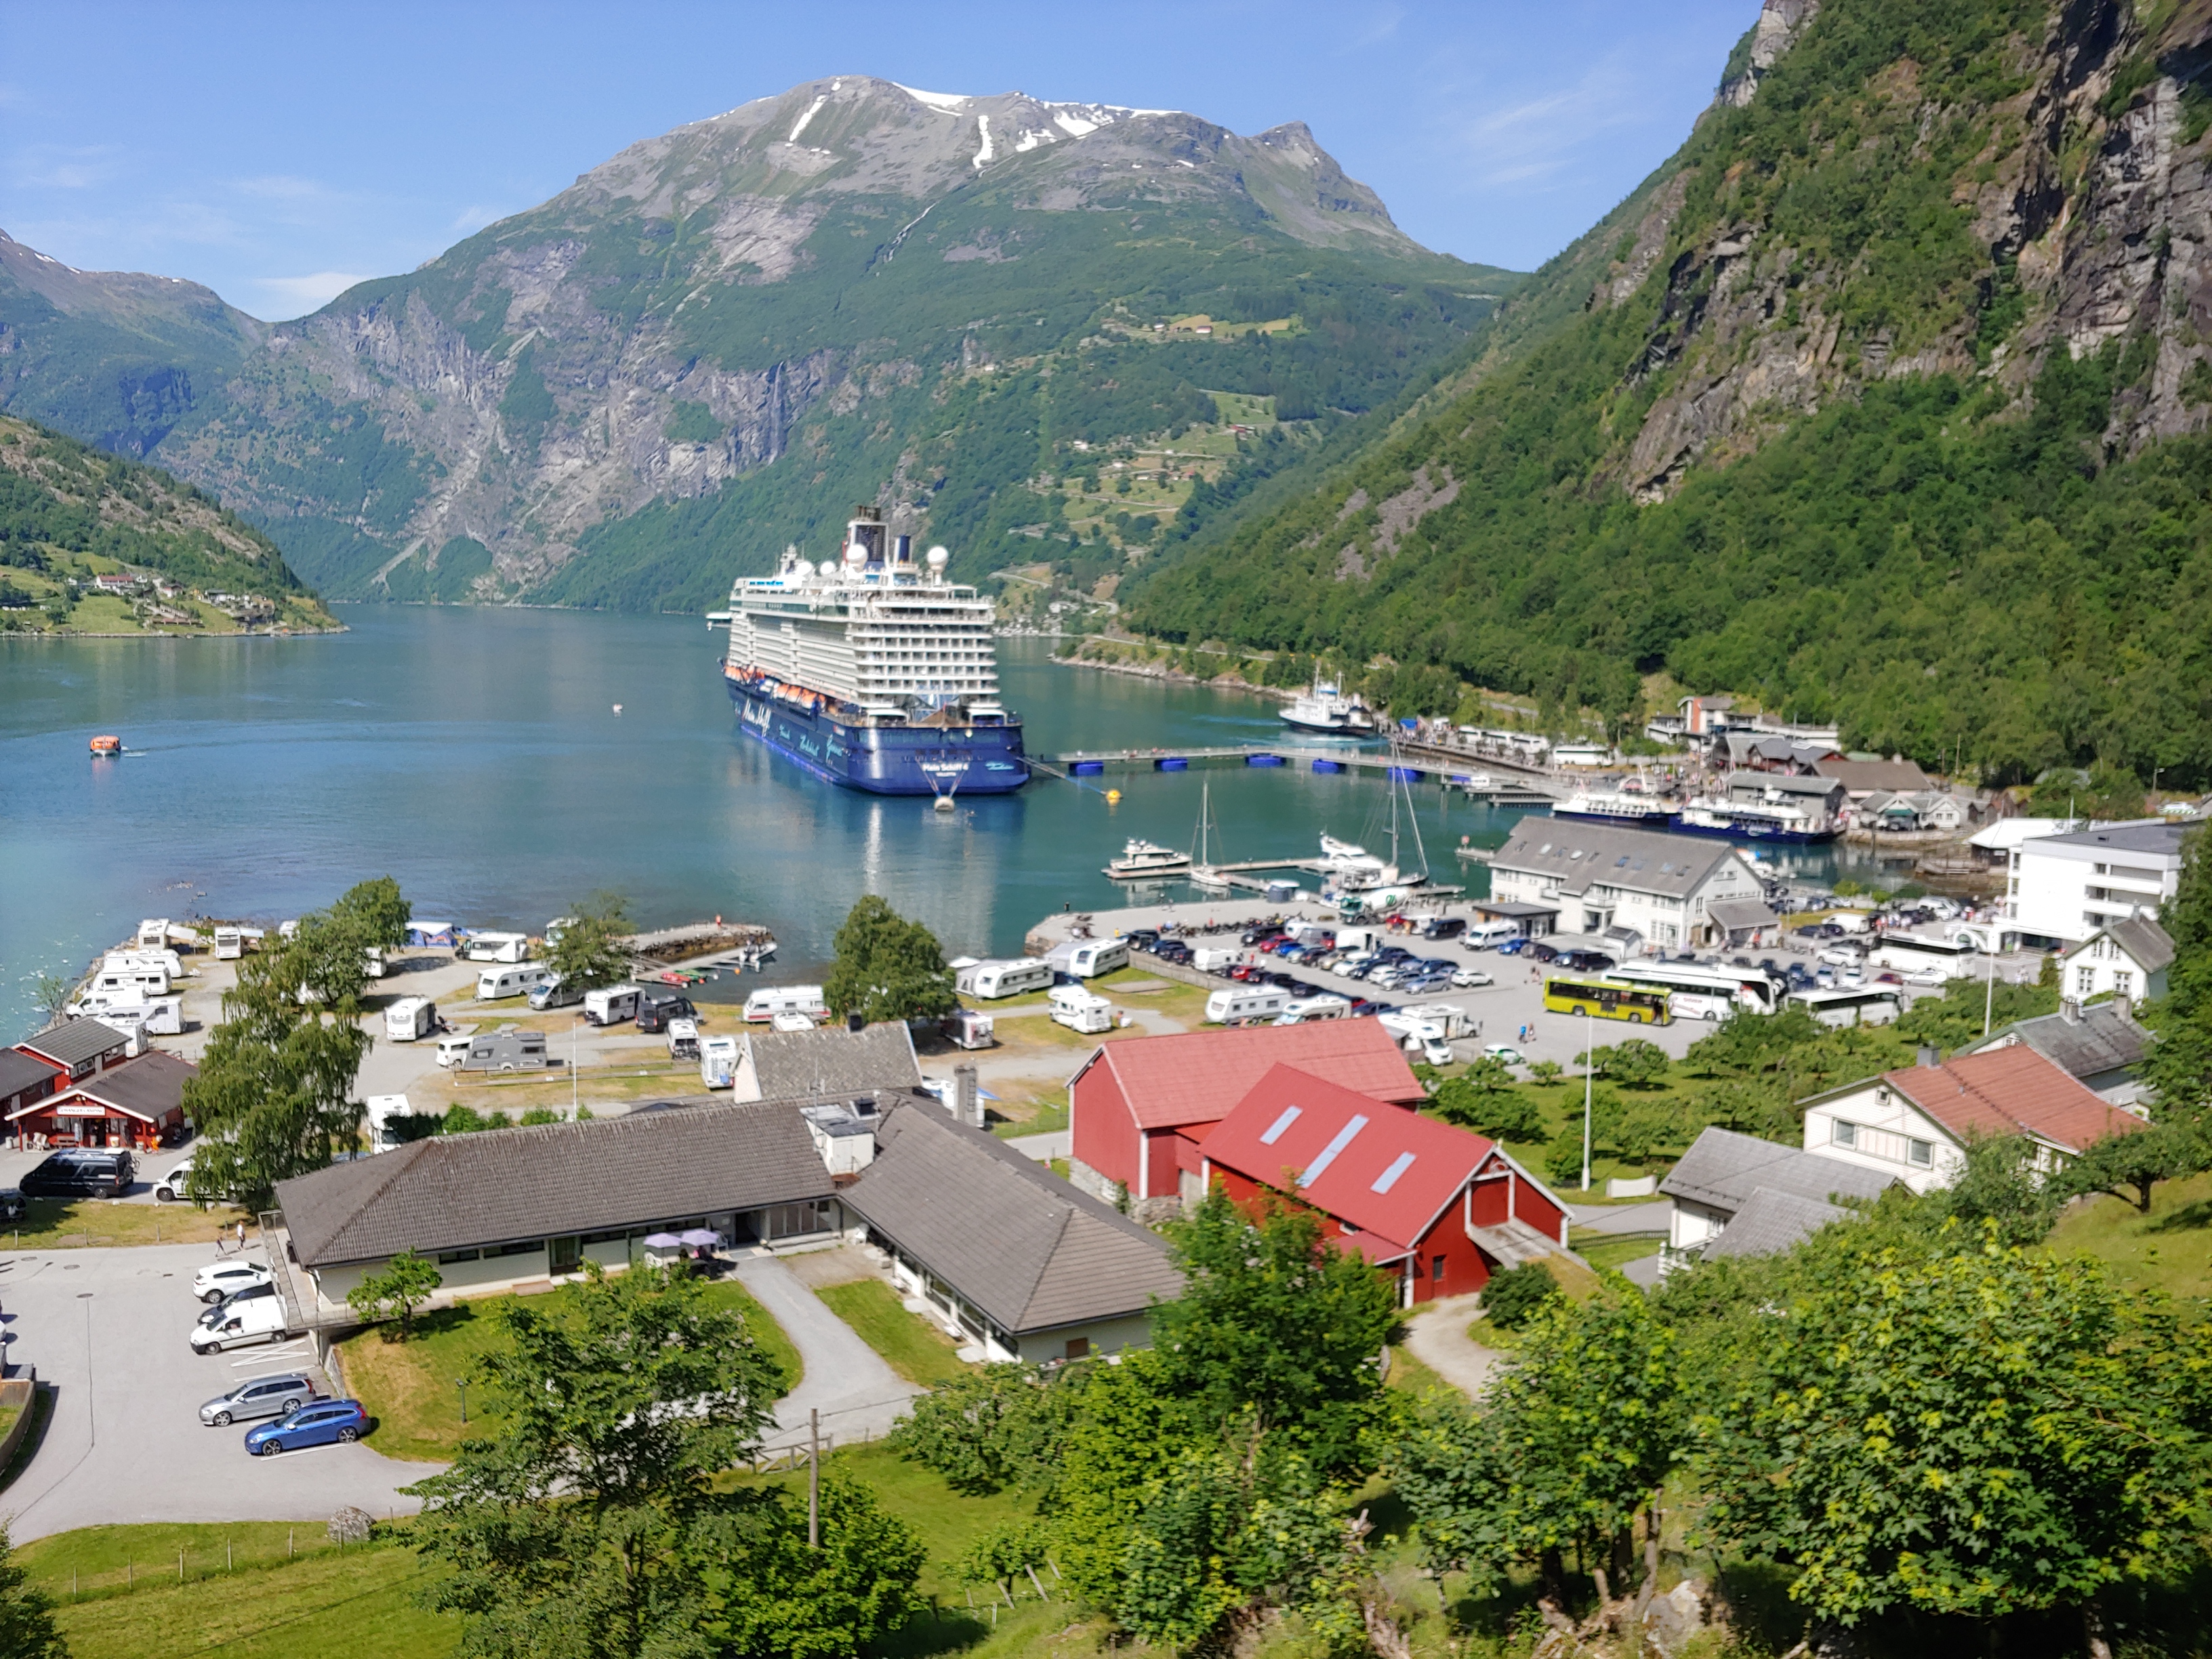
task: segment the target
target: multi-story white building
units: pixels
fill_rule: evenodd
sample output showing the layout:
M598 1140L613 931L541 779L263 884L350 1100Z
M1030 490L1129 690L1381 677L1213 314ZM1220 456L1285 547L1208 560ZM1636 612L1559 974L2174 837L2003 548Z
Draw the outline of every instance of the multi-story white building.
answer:
M1546 817L1522 820L1491 860L1492 896L1496 901L1540 904L1557 908L1560 930L1596 935L1615 927L1632 928L1650 944L1671 948L1725 942L1725 934L1709 913L1716 901L1763 899L1762 884L1743 852L1729 845Z
M2004 915L2008 939L2033 948L2062 948L2085 942L2113 922L2154 914L2178 887L2185 826L2160 820L2142 820L2095 826L2071 833L2040 836L2021 842L2011 851Z

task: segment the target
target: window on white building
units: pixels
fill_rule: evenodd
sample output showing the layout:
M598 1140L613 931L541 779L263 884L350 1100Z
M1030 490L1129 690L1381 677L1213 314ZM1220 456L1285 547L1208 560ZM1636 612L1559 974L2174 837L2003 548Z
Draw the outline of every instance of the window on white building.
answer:
M2092 966L2083 965L2076 969L2075 994L2079 996L2087 996L2094 994L2095 987L2095 970Z
M2113 977L2113 988L2116 994L2124 997L2132 997L2132 975L2129 970L2115 970Z
M1831 1127L1831 1144L1849 1147L1856 1146L1857 1125L1842 1121L1832 1121Z
M1922 1139L1911 1139L1908 1142L1908 1162L1914 1166L1924 1169L1932 1166L1933 1143Z

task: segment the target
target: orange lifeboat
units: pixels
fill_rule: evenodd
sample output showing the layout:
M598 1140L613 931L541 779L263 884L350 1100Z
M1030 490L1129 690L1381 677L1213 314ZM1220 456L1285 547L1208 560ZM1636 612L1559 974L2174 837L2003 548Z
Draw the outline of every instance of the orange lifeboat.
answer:
M94 756L119 756L123 750L123 741L119 736L109 734L94 736L89 741L89 751Z

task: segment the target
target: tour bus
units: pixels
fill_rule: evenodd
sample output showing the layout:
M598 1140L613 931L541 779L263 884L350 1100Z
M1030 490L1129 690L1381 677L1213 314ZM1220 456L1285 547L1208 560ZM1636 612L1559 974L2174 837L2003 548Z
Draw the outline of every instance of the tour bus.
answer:
M1607 980L1551 977L1544 981L1544 1005L1550 1012L1623 1020L1629 1023L1662 1025L1670 1023L1668 990L1658 986L1639 988Z
M1780 989L1774 976L1761 968L1633 959L1606 970L1605 978L1640 988L1662 988L1683 1000L1672 1005L1675 1017L1724 1019L1732 1008L1740 1006L1757 1014L1771 1014L1779 1006Z
M1790 992L1787 1003L1805 1008L1821 1025L1833 1027L1893 1024L1899 1016L1903 997L1896 987L1873 986Z
M1206 1005L1204 1018L1207 1023L1231 1024L1262 1020L1272 1020L1284 1012L1291 1002L1291 993L1279 988L1241 985L1210 993Z
M1968 932L1942 939L1899 933L1887 934L1871 954L1872 965L1902 974L1933 970L1949 979L1975 976L1982 971L1981 957L1972 933Z
M750 994L744 1006L743 1019L750 1024L770 1024L778 1013L802 1013L817 1020L827 1019L828 1012L822 986L818 984L763 988Z
M475 1000L484 1002L525 995L556 977L550 970L537 963L488 969L479 974Z
M1054 965L1042 958L977 961L956 969L956 990L981 1000L996 1000L1049 988L1055 980Z

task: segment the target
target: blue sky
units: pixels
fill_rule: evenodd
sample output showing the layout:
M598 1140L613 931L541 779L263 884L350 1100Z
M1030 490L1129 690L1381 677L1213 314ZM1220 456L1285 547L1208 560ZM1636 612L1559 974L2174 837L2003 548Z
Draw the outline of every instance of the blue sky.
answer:
M1756 17L1759 0L1563 0L1432 5L1375 0L1206 0L1077 7L976 3L498 3L325 5L0 1L0 229L80 268L141 270L200 281L258 317L283 319L313 309L355 279L410 269L489 222L536 204L629 143L821 76L858 71L958 94L1019 89L1039 97L1185 109L1247 134L1297 118L1425 245L1474 260L1530 269L1585 229L1680 143L1710 97L1729 46Z

